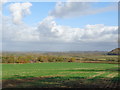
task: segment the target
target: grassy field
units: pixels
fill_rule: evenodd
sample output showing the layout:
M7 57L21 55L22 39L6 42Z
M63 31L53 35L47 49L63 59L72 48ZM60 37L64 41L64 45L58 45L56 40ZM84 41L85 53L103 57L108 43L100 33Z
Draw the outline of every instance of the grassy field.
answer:
M67 63L38 63L20 64L2 64L2 72L3 88L29 88L44 88L42 87L49 88L51 87L72 88L109 88L107 87L112 88L120 87L120 84L118 83L119 79L118 74L118 64L113 64L95 63L69 63L65 62Z

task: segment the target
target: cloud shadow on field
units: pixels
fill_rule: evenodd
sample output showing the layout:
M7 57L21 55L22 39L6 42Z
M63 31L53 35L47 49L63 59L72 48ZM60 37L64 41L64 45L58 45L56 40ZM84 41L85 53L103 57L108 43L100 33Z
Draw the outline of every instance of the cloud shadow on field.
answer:
M78 71L91 72L101 72L105 71L112 72L119 72L120 70L119 68L112 68L110 69L96 69L98 70L94 69L79 69L67 70L65 71Z
M95 78L95 77L91 79L85 78L86 77L72 76L47 76L41 77L25 76L21 76L17 75L16 77L16 75L6 80L3 80L3 89L6 88L109 88L107 87L112 88L119 88L120 86L119 80L120 80L118 77L112 78L113 79L109 78L101 77L100 76Z

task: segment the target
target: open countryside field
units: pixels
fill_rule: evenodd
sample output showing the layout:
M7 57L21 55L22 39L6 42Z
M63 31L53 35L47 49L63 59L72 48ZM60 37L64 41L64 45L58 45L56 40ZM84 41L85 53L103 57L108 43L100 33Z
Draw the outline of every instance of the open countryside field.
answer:
M98 63L81 63L71 62L73 63L67 62L51 62L46 63L34 63L16 64L2 64L2 71L3 88L42 88L55 88L59 87L64 88L109 88L116 88L120 87L120 83L118 82L120 78L118 75L118 64L114 64Z
M104 0L105 2L98 0L87 0L87 3L83 0L37 0L16 0L1 0L0 5L1 5L0 10L4 12L0 13L2 22L0 22L1 31L0 36L1 36L0 45L0 72L0 88L2 84L2 89L9 89L14 88L17 90L20 88L20 90L25 89L47 88L47 89L52 88L113 88L120 88L120 78L119 74L120 68L119 63L120 65L120 40L118 30L119 30L118 23L119 17L118 19L119 14L118 10L120 3L113 1L115 2L108 2L108 0Z

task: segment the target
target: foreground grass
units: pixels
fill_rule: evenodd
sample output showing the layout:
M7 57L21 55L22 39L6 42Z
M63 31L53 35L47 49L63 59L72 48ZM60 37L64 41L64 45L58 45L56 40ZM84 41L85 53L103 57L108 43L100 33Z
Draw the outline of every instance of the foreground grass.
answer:
M3 88L7 88L11 87L16 88L25 88L30 87L34 88L49 87L63 87L68 88L75 87L82 87L82 88L86 87L90 87L94 88L95 87L99 88L106 87L119 87L119 82L118 84L119 79L118 74L118 64L110 64L92 63L34 63L30 64L2 64L3 75L2 80L3 78Z

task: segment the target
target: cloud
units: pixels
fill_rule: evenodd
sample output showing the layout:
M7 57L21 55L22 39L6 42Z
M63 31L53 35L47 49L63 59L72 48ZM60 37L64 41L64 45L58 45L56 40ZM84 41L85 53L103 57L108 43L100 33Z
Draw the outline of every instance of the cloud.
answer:
M10 8L9 8L12 15L13 21L15 24L21 24L22 22L22 18L26 15L30 14L31 12L30 13L30 8L32 5L32 4L28 2L29 3L14 3L10 5Z
M118 34L118 27L116 26L106 26L102 24L97 24L95 25L86 25L85 29L83 30L85 31L84 34L80 39L81 40L87 42L117 42Z
M60 45L57 45L55 48L54 46L57 43L65 43L61 45L62 47L66 48L70 45L68 44L75 43L80 44L78 45L73 45L76 47L82 45L81 47L84 47L85 45L84 45L85 43L93 45L94 43L96 46L96 43L101 43L105 45L104 43L110 43L108 44L115 43L116 43L118 39L118 27L116 26L107 26L103 24L87 25L83 27L85 28L80 28L78 27L74 28L70 26L66 26L57 24L55 21L56 17L58 16L63 18L63 17L65 18L69 16L70 17L78 15L79 17L80 13L81 13L84 14L83 9L87 10L84 8L87 7L92 7L88 4L90 3L77 3L82 6L80 10L79 8L81 7L76 7L76 4L74 3L69 3L64 6L70 8L68 9L63 9L63 6L56 5L57 8L59 9L57 13L61 13L61 14L61 16L59 16L60 14L56 16L55 16L56 14L48 16L38 23L37 24L37 25L33 27L33 26L26 25L22 20L24 16L30 14L30 7L33 5L29 3L14 3L10 5L11 15L12 13L12 18L8 16L3 16L3 20L2 25L3 29L0 31L3 31L2 37L3 41L4 46L5 44L4 49L10 44L12 48L12 49L22 48L25 44L26 48L32 49L31 48L29 48L29 43L32 48L35 42L36 43L35 47L34 47L37 51L39 47L40 49L39 43L41 46L41 48L45 48L47 50L52 46L48 45L52 42L54 48L51 48L51 50L54 49L58 50L58 47L60 47ZM104 11L104 9L101 9L101 12ZM71 9L72 10L74 11L72 15ZM72 45L68 48L71 49ZM109 10L108 6L106 10ZM81 10L81 12L79 13L78 11ZM45 45L49 48L44 47ZM86 45L88 48L89 46L90 45ZM65 11L70 11L66 13ZM66 44L66 47L63 45ZM100 46L102 44L98 45ZM78 50L78 48L75 49ZM64 14L62 14L63 13L64 11ZM69 15L66 14L68 13ZM61 4L60 2L59 4ZM14 20L14 24L13 22ZM43 44L44 42L44 46Z
M84 28L78 28L80 27L74 28L70 27L72 26L68 26L58 25L55 21L56 17L52 15L48 16L38 23L38 25L34 27L27 25L23 22L22 23L22 18L26 15L30 14L30 7L33 5L30 3L12 3L10 6L10 10L12 15L12 19L8 16L3 16L3 24L2 22L3 28L3 40L8 41L15 41L20 42L18 41L35 42L65 42L63 43L71 42L75 42L79 43L84 42L117 42L118 33L118 29L117 26L106 26L102 24L88 25L84 26ZM56 11L58 11L54 15L58 14L57 16L67 17L70 16L70 17L76 15L82 14L86 14L87 10L87 8L91 8L91 7L90 3L80 2L74 3L76 2L69 2L63 3L60 2L56 4ZM104 10L109 10L110 7L105 7L108 8ZM101 8L101 12L103 11ZM92 11L88 12L91 13L91 12ZM112 36L112 40L111 38Z
M13 23L11 18L8 16L3 16L2 21L3 21L2 24L2 36L3 42L9 42L13 41L18 42L34 42L39 40L39 37L37 32L35 28L36 27L33 27L29 26L24 23L20 24L15 24Z
M9 1L7 0L1 0L0 3L0 5L4 4Z
M78 17L86 15L88 15L100 13L113 10L117 10L117 6L111 6L113 5L109 6L100 8L93 8L91 4L93 3L89 2L73 2L73 0L68 0L68 2L57 2L55 7L51 12L50 10L49 15L53 16L57 18L65 18Z
M18 24L13 24L10 18L9 17L5 17L4 19L3 28L3 40L2 45L3 43L3 47L2 49L7 51L10 50L10 51L13 50L18 51L16 50L25 51L29 50L28 51L32 50L32 51L36 50L48 51L67 51L71 50L75 51L82 50L107 50L111 49L110 47L114 48L117 43L118 35L118 27L116 26L106 26L102 24L88 25L87 25L83 28L73 28L69 26L58 25L54 20L54 18L50 16L49 16L45 18L38 24L39 25L34 27L23 24L24 25Z
M58 25L55 21L55 18L51 16L49 16L43 19L38 25L34 27L27 25L23 23L24 24L13 24L11 18L10 18L6 16L2 19L4 19L3 26L3 40L6 42L14 41L15 42L49 42L58 43L56 42L69 43L74 42L74 43L93 42L117 42L118 34L118 27L116 26L106 26L102 24L88 25L87 25L83 28L78 28L80 27L74 28L73 28L69 26Z
M74 33L74 28L68 27L70 26L65 26L57 25L57 24L54 20L55 18L51 16L47 16L49 17L44 18L39 24L37 28L38 33L39 31L40 41L45 42L71 42L72 40L73 38L74 40L74 36L72 35L74 35L73 31Z
M56 25L58 24L55 22L53 17L49 16L47 17L40 22L37 28L37 30L40 34L41 41L42 40L47 42L48 41L57 42L55 41L62 42L117 42L118 32L118 27L116 26L106 26L102 24L88 25L87 25L83 28L73 28L69 26ZM112 40L111 38L112 36Z

